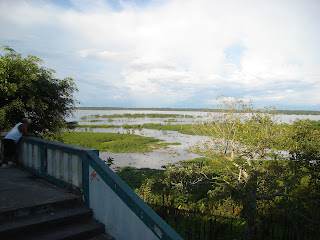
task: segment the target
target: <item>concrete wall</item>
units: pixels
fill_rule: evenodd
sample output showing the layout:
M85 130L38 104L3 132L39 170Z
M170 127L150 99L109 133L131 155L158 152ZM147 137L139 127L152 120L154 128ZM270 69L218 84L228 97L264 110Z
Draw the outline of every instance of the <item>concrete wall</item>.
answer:
M146 239L150 240L155 239L159 239L150 229L146 228L144 223L107 184L103 181L101 176L91 167L89 169L90 180L89 189L90 204L90 208L94 209L94 218L105 224L106 232L111 236L117 239Z
M93 211L94 217L105 225L105 229L108 234L116 239L122 240L133 239L139 240L144 239L150 240L155 239L173 239L178 240L182 238L168 225L145 203L137 196L131 188L118 177L98 156L98 151L94 149L89 149L77 146L50 141L34 137L23 137L20 142L19 147L19 162L28 170L38 176L57 185L71 188L81 193L85 202Z

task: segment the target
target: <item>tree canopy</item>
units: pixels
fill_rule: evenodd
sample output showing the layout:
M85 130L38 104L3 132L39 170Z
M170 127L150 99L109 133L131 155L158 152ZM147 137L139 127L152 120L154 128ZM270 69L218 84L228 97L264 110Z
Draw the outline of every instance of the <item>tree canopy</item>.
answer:
M242 216L246 221L245 239L256 239L256 223L255 219L258 213L259 204L269 201L277 207L298 215L308 222L313 222L319 217L309 212L307 201L315 204L319 199L319 185L317 181L319 177L319 168L320 154L319 150L320 138L319 132L311 128L310 120L304 120L296 121L290 125L281 123L277 117L272 107L267 107L254 111L252 102L246 103L236 98L228 98L221 96L219 99L221 111L219 114L212 114L211 123L203 124L203 131L209 132L213 140L205 146L204 152L220 156L220 158L214 157L215 165L221 168L215 167L214 171L217 176L209 178L220 185L209 192L212 196L220 196L219 192L232 193L232 198L240 202L243 207Z
M208 213L208 219L216 218L216 210L221 207L227 209L221 212L226 217L246 221L242 228L243 234L243 239L283 239L289 223L292 236L297 233L302 236L307 235L309 240L318 235L320 218L319 212L320 188L319 180L320 176L320 134L317 123L309 120L297 120L290 124L282 123L273 107L265 107L261 109L254 109L253 102L246 102L235 97L226 97L222 96L217 99L219 103L217 112L208 112L210 119L206 122L195 125L193 130L196 135L210 136L210 139L204 144L198 144L189 150L205 157L189 161L183 161L173 164L166 165L166 171L161 175L147 178L138 190L138 194L146 201L153 203L161 193L168 198L166 204L173 204L175 208L180 209L199 211L203 213ZM229 232L227 239L233 239L233 233ZM237 210L227 211L232 204ZM295 226L304 226L299 229Z
M31 118L33 124L29 127L38 134L57 132L65 123L64 119L70 114L75 105L76 101L73 94L77 89L73 79L69 77L63 79L59 79L54 76L55 70L44 67L43 62L40 58L30 55L24 57L8 46L4 46L0 58L0 130L8 129L25 117Z

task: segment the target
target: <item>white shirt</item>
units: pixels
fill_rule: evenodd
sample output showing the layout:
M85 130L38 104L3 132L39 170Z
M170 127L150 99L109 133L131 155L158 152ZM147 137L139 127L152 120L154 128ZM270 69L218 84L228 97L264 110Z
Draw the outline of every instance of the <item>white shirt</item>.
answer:
M19 131L18 127L22 124L24 123L19 123L17 124L16 124L14 128L3 138L6 139L10 139L14 140L15 143L18 143L23 134L23 133Z

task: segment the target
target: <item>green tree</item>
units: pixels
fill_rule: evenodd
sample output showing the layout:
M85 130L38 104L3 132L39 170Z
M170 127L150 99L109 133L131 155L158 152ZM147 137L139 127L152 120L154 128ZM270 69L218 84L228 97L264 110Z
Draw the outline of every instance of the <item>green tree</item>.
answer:
M22 117L29 117L33 122L30 129L40 134L47 133L52 133L57 131L64 126L64 120L71 112L76 102L73 94L77 89L72 78L59 79L54 77L55 71L47 68L43 66L43 62L40 58L31 55L24 57L9 47L2 47L3 54L0 55L0 130L6 129L11 127L16 123L20 121Z
M219 97L220 105L218 106L219 112L211 114L211 120L201 125L202 132L211 136L211 140L204 146L199 146L197 150L211 158L216 165L214 169L216 176L207 178L206 171L202 170L203 174L207 179L202 180L215 182L215 187L208 193L213 197L231 194L233 199L239 202L242 206L242 216L246 221L246 226L243 239L256 239L256 218L259 205L265 201L271 202L276 206L295 213L311 222L312 214L306 216L307 205L300 201L311 200L315 203L319 200L318 190L319 186L319 173L318 169L320 136L318 132L308 127L306 121L299 121L290 126L286 124L280 124L273 108L265 108L254 111L252 102L246 103L236 98ZM299 204L299 211L293 208Z

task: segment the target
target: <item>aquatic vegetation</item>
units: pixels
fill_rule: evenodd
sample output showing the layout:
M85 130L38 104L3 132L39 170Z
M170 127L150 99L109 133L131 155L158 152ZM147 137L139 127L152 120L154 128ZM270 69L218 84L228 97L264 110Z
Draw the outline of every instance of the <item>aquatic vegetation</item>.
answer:
M194 135L208 136L209 135L207 131L204 131L204 125L202 124L171 124L151 123L148 123L144 124L135 124L113 125L102 124L96 125L78 125L78 127L85 128L118 128L122 127L124 129L140 129L138 130L144 129L142 128L149 129L167 131L176 131L183 134ZM209 126L208 124L208 128L209 130Z
M97 149L101 152L127 153L132 152L150 152L155 149L164 148L172 143L166 143L161 140L150 137L147 137L130 134L104 133L82 132L62 132L59 140L65 143L70 144L81 146L89 148Z
M102 115L98 115L98 114L86 116L81 117L81 120L86 121L84 120L95 118L105 118L109 119L116 118L193 118L193 116L192 115L174 114L167 114L155 113L147 114L137 113L133 114L127 113L125 113L123 114Z
M191 161L182 161L166 165L166 171L150 169L123 168L115 170L136 192L147 203L185 239L241 239L245 221L253 216L255 221L251 225L257 229L256 239L292 239L296 236L306 239L314 239L318 234L318 229L314 222L319 222L319 193L319 165L313 164L313 160L319 157L318 147L319 143L320 121L301 120L290 124L282 124L276 121L270 121L270 111L265 110L268 114L264 115L262 110L243 121L238 121L239 112L246 113L235 109L234 113L230 109L201 124L173 124L174 120L163 121L171 124L150 123L146 124L104 125L84 125L88 128L122 128L133 136L137 130L152 129L166 132L175 131L185 134L194 135L210 136L214 144L197 145L190 149L191 153L205 156ZM288 151L291 155L291 162L287 159L283 160L277 154L279 150ZM257 196L254 210L248 196ZM173 148L165 152L171 154L177 154ZM211 146L220 146L221 150L215 151ZM274 156L269 154L270 150L275 150ZM242 180L246 176L250 176L249 181ZM230 141L244 144L230 144ZM301 158L305 164L298 163ZM157 146L167 143L158 142ZM235 103L242 105L242 100ZM295 225L304 226L298 229ZM221 116L225 119L216 119ZM216 138L221 141L214 141ZM286 188L285 192L280 191Z

